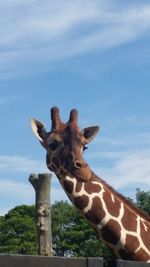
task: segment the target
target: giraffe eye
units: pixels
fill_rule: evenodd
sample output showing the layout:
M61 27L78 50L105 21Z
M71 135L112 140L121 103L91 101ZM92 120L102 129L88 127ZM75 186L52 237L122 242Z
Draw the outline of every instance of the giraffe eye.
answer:
M83 151L87 150L88 148L88 147L84 145L83 147Z
M49 145L50 150L55 151L58 147L59 146L59 142L56 140L51 143Z

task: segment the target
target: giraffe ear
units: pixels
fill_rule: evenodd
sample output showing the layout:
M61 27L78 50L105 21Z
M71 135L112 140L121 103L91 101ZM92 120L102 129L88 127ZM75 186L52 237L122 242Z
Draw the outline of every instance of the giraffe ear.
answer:
M85 128L81 131L81 132L85 139L86 139L87 143L88 143L93 140L96 135L97 134L99 130L99 126L93 126Z
M37 120L32 118L31 121L31 127L33 132L37 138L42 144L46 136L46 131L44 126L41 122Z

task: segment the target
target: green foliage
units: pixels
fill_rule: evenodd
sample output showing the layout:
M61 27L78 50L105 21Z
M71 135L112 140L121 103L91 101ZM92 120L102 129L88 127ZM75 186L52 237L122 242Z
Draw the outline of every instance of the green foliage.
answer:
M150 191L144 192L146 191L140 191L140 189L137 189L136 192L136 203L137 207L141 209L146 213L149 215L150 215Z
M13 209L10 211L4 217L0 217L0 253L9 253L28 254L35 254L36 252L36 233L34 219L34 206L30 206L22 205L23 206L18 206Z
M74 207L70 205L66 202L58 202L53 205L52 210L52 222L53 242L55 254L61 256L65 256L70 255L68 256L101 257L107 257L112 258L112 255L103 243L99 239L96 233L86 221Z

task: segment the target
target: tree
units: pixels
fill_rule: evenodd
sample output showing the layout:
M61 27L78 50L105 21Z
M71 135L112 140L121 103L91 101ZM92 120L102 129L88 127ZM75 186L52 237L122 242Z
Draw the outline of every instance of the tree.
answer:
M50 199L50 195L51 189L50 191L51 181L51 174L45 173L37 175L33 173L29 175L29 180L33 187L35 191L35 214L37 231L38 249L38 255L52 256L52 241L51 222L51 210Z
M139 208L149 215L150 215L150 191L144 192L146 191L140 191L139 187L137 190L136 188L136 204L138 208Z
M18 206L10 211L4 217L0 217L0 253L8 253L29 254L35 254L37 249L36 250L37 245L36 238L36 232L34 220L34 206L30 206L22 205L23 206Z
M99 239L96 232L89 225L86 221L74 207L66 202L57 202L52 207L52 224L53 242L55 254L59 256L72 256L95 257L102 257L108 260L109 258L110 260L114 259L114 256L109 250Z

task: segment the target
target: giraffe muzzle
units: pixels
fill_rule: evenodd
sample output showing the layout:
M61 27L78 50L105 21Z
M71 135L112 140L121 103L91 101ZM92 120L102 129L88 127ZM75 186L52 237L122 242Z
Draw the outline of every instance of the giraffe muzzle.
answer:
M91 171L88 165L84 160L82 161L76 160L75 162L74 160L73 168L74 166L73 170L74 168L73 172L73 176L74 174L76 178L80 181L86 182L87 181L91 178Z

